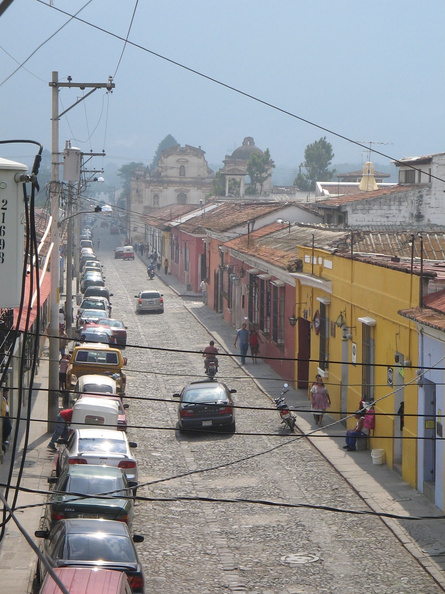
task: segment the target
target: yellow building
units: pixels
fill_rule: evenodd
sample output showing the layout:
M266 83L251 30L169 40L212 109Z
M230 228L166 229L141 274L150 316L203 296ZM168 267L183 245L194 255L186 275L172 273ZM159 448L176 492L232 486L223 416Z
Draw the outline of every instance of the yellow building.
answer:
M416 440L417 430L417 393L416 372L418 347L417 330L413 322L399 315L397 311L418 305L420 277L409 261L395 263L390 257L372 256L363 257L335 254L312 247L299 246L298 251L303 263L303 272L291 273L296 282L296 309L298 317L309 321L311 326L308 338L310 357L309 377L313 379L318 372L322 375L331 397L331 412L340 422L341 430L354 428L355 422L352 416L362 400L375 403L375 429L371 432L370 449L384 449L386 463L391 467L399 467L405 480L414 487L416 483ZM404 402L404 418L400 414Z

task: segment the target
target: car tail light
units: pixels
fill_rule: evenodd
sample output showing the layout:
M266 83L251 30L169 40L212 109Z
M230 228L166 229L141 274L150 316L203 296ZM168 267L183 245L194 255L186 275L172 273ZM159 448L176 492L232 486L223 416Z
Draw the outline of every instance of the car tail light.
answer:
M140 297L138 300L139 305L140 304L142 304L142 300Z
M117 521L119 521L124 522L128 524L129 518L129 516L127 515L123 516L121 516L117 518L116 517Z
M128 579L131 587L133 591L138 590L142 591L143 587L143 583L142 576L138 575L128 575Z
M223 408L219 408L217 411L218 414L232 414L232 412L233 412L231 407L225 407Z
M186 409L181 409L180 414L181 417L190 417L195 415L194 410L190 408L184 408Z
M87 464L87 460L83 458L70 458L69 460L69 464Z
M160 297L160 304L164 303L163 302L163 297Z
M66 515L64 513L58 512L55 512L51 513L51 521L53 522L57 522L55 521L66 519Z
M124 469L136 468L136 462L134 461L128 460L124 460L119 463L118 467Z

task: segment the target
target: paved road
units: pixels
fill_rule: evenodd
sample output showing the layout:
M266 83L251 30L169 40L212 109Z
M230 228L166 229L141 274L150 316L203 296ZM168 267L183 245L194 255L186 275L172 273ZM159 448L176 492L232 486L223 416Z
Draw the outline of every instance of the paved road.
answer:
M116 238L102 233L100 256L106 268L107 283L113 290L113 316L124 320L128 326L128 347L127 386L130 422L129 436L137 442L141 482L147 483L137 494L151 499L137 503L134 530L145 534L145 542L138 546L145 570L147 591L193 593L240 591L264 593L335 593L380 592L386 594L412 592L433 593L442 591L415 561L377 517L342 512L370 510L344 480L307 441L280 433L278 413L254 409L270 406L270 401L230 357L222 358L219 376L236 390L236 404L249 408L237 410L237 431L235 435L181 435L175 430L177 405L172 397L187 381L202 377L203 366L201 354L163 351L157 349L180 349L198 352L212 338L191 314L182 299L157 279L148 282L142 262L114 260L111 248ZM149 286L160 289L165 297L165 314L137 316L134 312L135 293ZM247 500L299 505L303 507L281 507L248 503ZM187 501L183 498L210 498L214 501Z

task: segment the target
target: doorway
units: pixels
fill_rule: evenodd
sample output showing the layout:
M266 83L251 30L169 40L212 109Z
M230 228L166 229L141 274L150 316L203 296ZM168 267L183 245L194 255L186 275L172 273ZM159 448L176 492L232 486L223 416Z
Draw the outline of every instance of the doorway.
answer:
M297 385L298 389L308 389L309 371L310 347L310 321L300 317L298 320L298 352L297 375Z

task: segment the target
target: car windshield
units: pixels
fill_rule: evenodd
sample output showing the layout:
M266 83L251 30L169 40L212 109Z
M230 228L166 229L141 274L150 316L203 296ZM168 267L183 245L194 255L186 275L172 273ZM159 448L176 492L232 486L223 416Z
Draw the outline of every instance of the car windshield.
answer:
M120 497L125 496L126 492L122 490L124 486L123 483L122 478L111 476L83 475L85 476L74 476L69 478L66 485L60 489L63 491L74 493L82 493L90 495L105 493L112 493L114 497Z
M106 309L106 305L103 301L93 300L84 300L81 305L81 309Z
M120 454L125 454L127 450L126 443L122 440L113 440L98 438L80 438L79 441L78 449L80 453L93 452L115 453Z
M67 534L63 554L63 558L71 561L96 561L113 562L117 563L122 562L127 562L136 563L135 553L131 542L128 537L112 535L102 532L84 535L80 534Z
M90 318L95 319L107 316L107 312L104 310L93 310L89 309L83 311L81 317L83 319Z
M203 403L223 401L227 401L227 396L223 388L216 386L215 387L203 388L191 388L186 391L183 396L182 402L187 403Z

